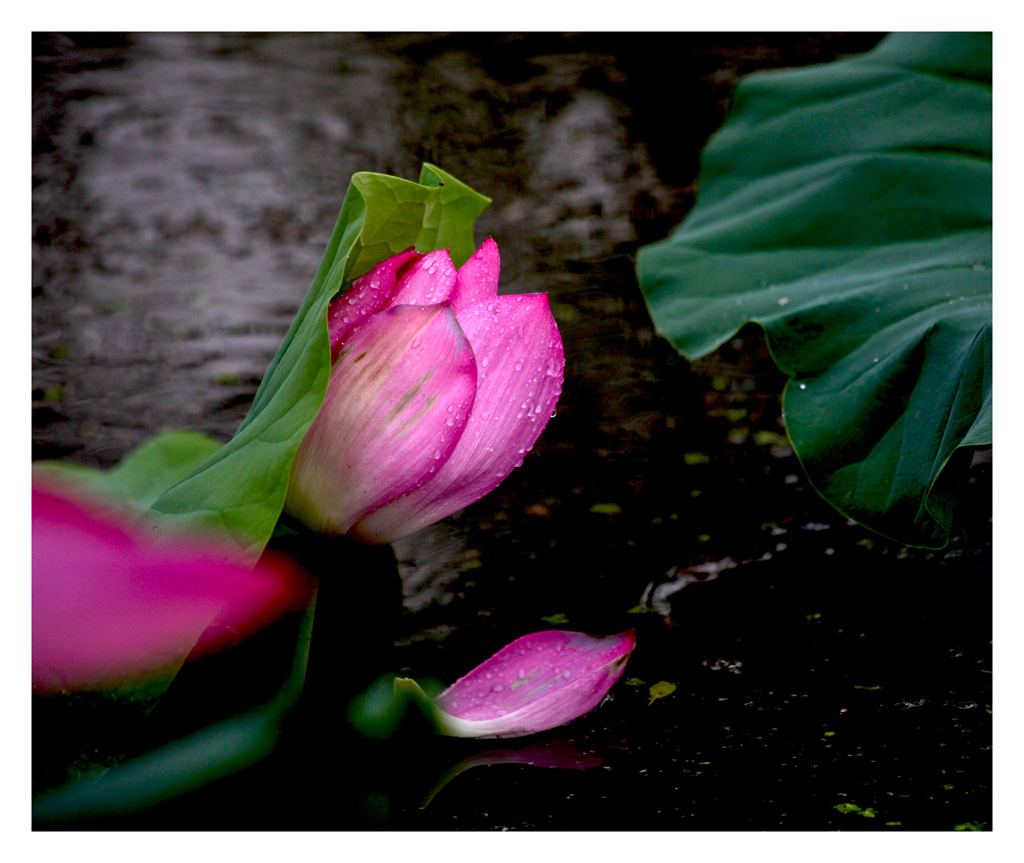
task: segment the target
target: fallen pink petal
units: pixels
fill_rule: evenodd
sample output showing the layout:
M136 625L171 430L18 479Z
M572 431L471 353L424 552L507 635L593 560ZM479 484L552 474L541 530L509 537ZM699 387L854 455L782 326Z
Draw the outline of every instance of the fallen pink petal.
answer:
M526 635L509 644L432 700L434 719L441 734L457 737L518 737L543 731L569 723L597 707L620 677L635 646L635 629L617 635L595 636L582 633L551 630ZM396 691L426 698L415 681L399 677L395 682Z
M261 562L255 569L225 559L223 549L202 542L158 540L114 511L80 494L52 486L34 485L32 495L32 687L35 694L115 688L172 673L187 658L194 658L232 645L305 602L310 588L305 577L283 562Z
M444 249L423 254L408 249L378 264L332 302L327 314L333 367L324 404L302 442L293 464L286 504L287 511L315 532L352 537L367 544L385 544L409 535L479 500L503 481L533 447L554 412L564 377L564 351L546 294L497 296L501 260L496 242L489 238L459 270Z

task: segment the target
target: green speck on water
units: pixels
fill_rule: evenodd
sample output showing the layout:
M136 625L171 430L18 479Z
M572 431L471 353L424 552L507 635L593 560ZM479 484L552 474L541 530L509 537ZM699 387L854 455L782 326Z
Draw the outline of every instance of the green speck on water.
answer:
M689 466L700 464L709 463L711 460L704 452L688 452L684 454L684 462Z
M955 825L953 829L956 831L981 831L986 822L967 822Z
M836 810L843 814L856 813L864 817L873 818L877 816L877 811L873 807L862 808L853 803L843 803L833 806Z
M543 616L539 619L543 620L552 625L563 625L569 622L564 613L558 613L548 616Z
M599 503L593 505L590 509L590 513L607 514L618 514L622 512L621 507L615 503Z
M753 437L755 444L759 446L781 446L789 444L789 439L783 434L768 430L760 430L753 433Z
M649 707L656 700L660 699L672 694L677 689L676 684L666 681L659 681L651 686L649 690L650 696L648 703Z
M639 678L634 677L626 680L624 682L625 685L634 686L640 686L645 685L645 681Z

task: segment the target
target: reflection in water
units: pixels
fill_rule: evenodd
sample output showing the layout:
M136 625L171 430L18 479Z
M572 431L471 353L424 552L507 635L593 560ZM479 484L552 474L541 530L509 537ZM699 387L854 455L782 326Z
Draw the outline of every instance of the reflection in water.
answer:
M606 759L592 748L583 749L576 743L558 739L539 741L533 741L527 744L488 749L464 756L447 769L421 803L420 808L426 808L443 787L459 775L474 767L504 764L516 764L559 769L585 770L605 764Z

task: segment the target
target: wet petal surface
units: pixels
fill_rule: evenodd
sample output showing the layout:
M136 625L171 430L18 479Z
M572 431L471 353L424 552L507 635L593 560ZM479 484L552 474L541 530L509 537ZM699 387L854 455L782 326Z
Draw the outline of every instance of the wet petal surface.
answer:
M369 317L346 337L339 351L323 407L303 441L293 466L286 509L316 531L345 534L357 519L414 488L435 474L448 458L466 424L476 391L476 366L470 346L448 303L432 306L401 306Z
M564 357L561 339L544 294L502 296L470 305L457 315L477 358L477 394L469 421L452 455L426 485L374 512L354 526L354 533L369 541L390 542L445 517L475 501L494 489L522 460L535 443L552 414L561 391L564 372Z

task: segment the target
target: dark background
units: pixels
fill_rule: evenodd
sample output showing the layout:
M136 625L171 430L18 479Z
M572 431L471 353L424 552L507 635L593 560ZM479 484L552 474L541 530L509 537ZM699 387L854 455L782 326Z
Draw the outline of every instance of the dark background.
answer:
M557 413L524 465L486 499L394 546L400 583L389 560L373 562L380 576L359 578L332 549L303 550L321 577L325 618L352 641L349 664L336 668L341 693L385 670L450 683L516 636L555 625L601 634L636 628L638 647L611 702L569 727L528 739L569 770L514 763L539 758L480 741L402 739L367 748L342 728L338 704L299 733L307 767L282 774L282 765L115 825L151 827L630 830L951 830L966 823L991 829L991 453L977 453L953 541L941 552L903 548L846 521L809 487L785 436L778 400L783 383L756 328L745 329L715 354L690 364L654 333L633 272L636 250L665 236L694 205L700 151L723 120L737 77L760 70L824 62L871 49L883 34L159 34L35 34L33 95L33 456L107 467L160 430L185 427L226 440L238 425L319 263L351 174L366 169L414 179L429 160L494 200L477 223L477 240L493 235L502 251L502 293L548 292L566 345L566 379ZM79 702L36 707L35 791L123 759L189 723L111 716L107 707ZM493 764L458 775L421 810L418 803L466 758ZM224 672L224 659L187 670L209 688ZM241 648L273 665L273 634ZM649 704L649 686L663 680L677 684L674 694Z

